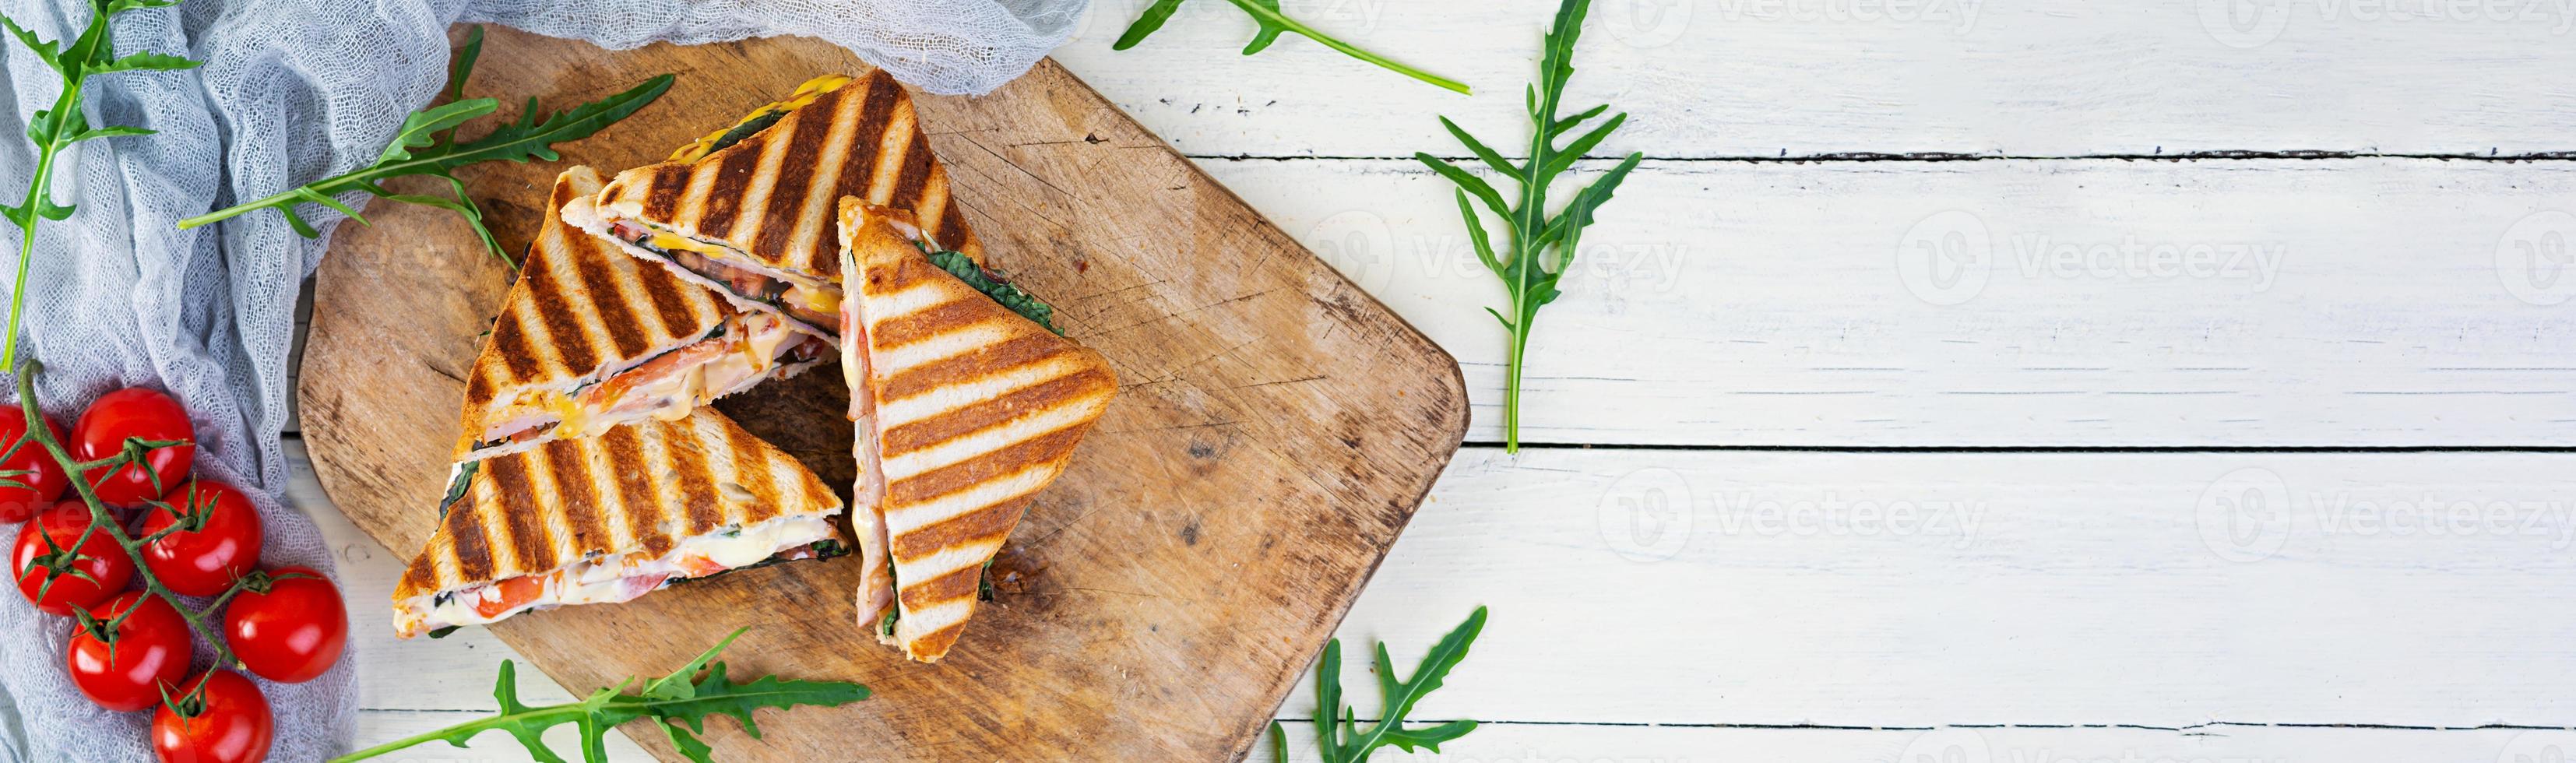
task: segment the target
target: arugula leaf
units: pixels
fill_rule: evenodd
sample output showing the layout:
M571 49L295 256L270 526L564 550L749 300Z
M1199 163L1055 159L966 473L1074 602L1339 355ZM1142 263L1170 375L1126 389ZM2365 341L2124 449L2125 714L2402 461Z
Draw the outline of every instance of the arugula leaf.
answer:
M28 274L40 220L62 221L71 215L75 207L54 202L50 188L58 160L66 147L90 139L154 134L152 130L128 126L89 127L82 99L88 76L129 71L166 71L192 68L201 64L179 56L145 52L121 58L114 57L109 17L128 10L174 6L179 0L92 0L89 23L68 46L44 39L1 14L0 26L61 78L60 92L51 107L34 112L24 133L36 149L37 164L21 205L0 204L0 217L19 228L21 242L4 340L0 340L0 368L15 367L15 345L19 331Z
M728 677L725 663L713 661L718 654L748 629L739 629L674 672L641 684L633 694L624 691L636 678L594 692L577 703L539 707L527 706L518 699L514 664L503 661L494 693L501 710L496 715L365 749L333 760L337 763L373 758L432 741L444 741L461 748L480 733L499 730L514 736L536 761L564 763L564 759L546 746L541 735L550 728L568 723L576 725L583 760L592 763L606 761L605 736L609 729L632 720L650 718L669 735L675 747L693 761L712 763L711 748L698 738L708 717L721 714L737 719L751 738L761 737L752 714L762 708L788 709L799 706L839 706L869 698L869 689L856 683L784 680L772 675L741 683Z
M1562 119L1558 111L1573 70L1572 58L1590 0L1564 0L1544 41L1540 77L1527 91L1528 115L1535 126L1528 160L1516 165L1444 117L1440 121L1488 169L1519 184L1518 197L1510 202L1482 178L1423 151L1414 157L1459 187L1455 197L1480 262L1503 281L1509 295L1511 314L1487 309L1507 329L1509 344L1504 410L1507 451L1517 452L1521 387L1531 323L1538 309L1562 295L1556 285L1576 254L1582 230L1594 222L1594 214L1643 158L1635 152L1574 196L1556 216L1547 214L1549 185L1624 123L1625 113L1613 116L1561 147L1556 140L1608 110L1605 104ZM1508 236L1500 253L1470 197L1502 220Z
M1487 619L1487 608L1480 606L1460 625L1447 634L1427 653L1410 678L1399 682L1395 677L1394 665L1383 642L1375 647L1375 669L1382 698L1381 719L1364 731L1358 726L1355 707L1343 704L1339 680L1341 672L1340 645L1338 638L1327 643L1317 668L1317 708L1313 718L1324 763L1364 763L1376 749L1390 744L1409 753L1421 749L1438 752L1438 745L1462 736L1477 728L1474 720L1459 720L1421 729L1405 729L1404 719L1423 696L1441 687L1445 677L1464 657ZM1274 758L1281 763L1287 760L1284 731L1275 720L1272 725Z
M774 125L785 117L790 111L785 109L762 114L737 125L730 129L707 149L708 154L731 146Z
M1061 336L1063 332L1051 323L1052 308L1009 282L993 276L963 254L948 250L930 251L924 249L930 261L1007 308Z
M536 99L529 98L519 120L501 125L479 138L461 141L455 133L463 123L497 111L498 100L487 98L457 100L410 114L374 164L257 200L179 221L178 228L189 229L265 208L277 208L300 235L317 238L321 232L295 211L299 204L312 203L331 208L365 225L366 221L336 197L359 190L388 200L438 207L462 215L493 255L516 270L517 263L503 251L484 221L484 214L452 172L470 164L500 160L519 162L561 159L552 145L585 138L621 120L662 96L674 78L665 73L608 98L544 116ZM458 97L480 53L482 30L476 26L455 56L445 94ZM381 185L385 181L409 175L445 179L453 196L396 193Z
M1285 15L1278 0L1228 0L1253 19L1257 26L1256 34L1241 53L1248 56L1261 52L1277 40L1283 33L1294 32L1352 57L1442 88L1462 94L1471 93L1468 85L1400 63L1344 42ZM1177 10L1183 0L1157 0L1147 7L1113 45L1114 50L1127 51L1161 28Z
M465 496L474 478L479 471L481 461L473 461L465 463L458 467L445 494L439 504L439 516L443 520L453 505Z

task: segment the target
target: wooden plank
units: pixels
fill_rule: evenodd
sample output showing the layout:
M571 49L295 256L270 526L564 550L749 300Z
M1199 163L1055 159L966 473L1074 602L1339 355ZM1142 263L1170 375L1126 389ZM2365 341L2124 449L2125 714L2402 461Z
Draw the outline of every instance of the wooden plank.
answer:
M2186 730L2114 728L1978 728L1902 729L1716 728L1636 726L1540 726L1487 724L1438 752L1405 755L1391 748L1371 760L1389 763L1841 763L2276 763L2292 761L2323 763L2410 763L2429 760L2540 763L2551 749L2576 752L2576 732L2561 730L2408 730L2353 728L2212 727ZM1292 726L1290 760L1301 763L1320 761L1302 724ZM1266 752L1250 760L1267 763L1272 760Z
M1056 305L1059 326L1109 358L1127 386L1062 479L1037 496L1000 569L1022 581L1010 602L983 608L960 647L937 666L908 665L852 624L856 562L787 565L690 585L615 607L573 607L516 618L492 629L562 683L591 687L677 664L737 626L763 624L735 646L735 670L860 680L904 701L784 714L759 741L728 730L710 737L720 750L799 757L1050 758L1073 753L1142 760L1239 754L1328 633L1459 441L1466 410L1453 361L1060 69L1046 65L989 98L917 101L960 201L996 265ZM428 536L463 387L455 370L471 359L506 279L450 213L397 205L343 230L317 276L314 319L300 387L305 427L321 482L355 523L395 549L415 549ZM577 102L662 70L689 72L651 112L619 126L614 139L563 148L567 160L612 168L639 165L821 72L859 70L843 50L805 39L617 52L494 29L474 89ZM722 406L826 475L851 472L837 370L825 368ZM526 240L556 166L478 166L471 177L505 242ZM1200 719L1187 725L1118 722L1136 715ZM1248 259L1247 267L1206 268L1214 255ZM640 739L660 756L674 754L663 741Z
M2576 678L2576 611L2531 598L2576 568L2568 550L2576 525L2576 456L2548 454L1868 454L1545 450L1510 456L1479 447L1463 453L1338 632L1348 655L1382 638L1403 667L1476 604L1491 605L1494 616L1467 661L1420 711L1424 719L1468 717L1501 722L1926 727L1957 724L2119 724L2186 729L2208 723L2576 726L2576 706L2562 689ZM478 637L424 644L392 641L380 627L359 627L361 672L424 688L368 691L371 709L486 709L496 647ZM390 586L392 562L378 558L343 563L352 593ZM1311 677L1302 678L1278 712L1296 718L1311 711ZM1371 708L1365 666L1353 661L1343 680ZM2482 525L2486 505L2511 503L2504 525ZM324 523L334 543L366 542L345 526ZM2224 532L2236 506L2245 506L2237 542ZM2191 732L2231 738L2256 732L2232 726ZM2453 503L2477 520L2453 526Z
M2576 726L2576 704L2562 688L2576 678L2576 610L2532 598L2576 569L2576 455L2493 453L2325 454L2088 454L1525 451L1516 457L1481 448L1463 452L1342 628L1345 648L1383 638L1405 665L1476 604L1491 605L1492 617L1473 654L1425 711L1433 715L1568 722L1782 724L1873 726L2115 724L2181 727L2208 722Z
M2375 159L2336 161L1844 162L1792 165L1648 161L1603 211L1557 300L1539 315L1526 385L1524 437L1534 442L1802 446L2285 446L2566 445L2576 409L2566 337L2576 334L2576 274L2548 258L2576 233L2576 163L2505 164ZM1409 161L1210 161L1205 167L1463 361L1475 409L1471 441L1498 441L1504 334L1484 308L1503 304L1501 284L1472 257L1448 185ZM1945 288L1924 270L1947 245L1940 262L1966 262Z
M1601 148L1604 156L1639 150L1657 158L1790 157L1845 153L1941 152L1982 156L2168 155L2191 152L2280 151L2501 155L2576 151L2576 140L2555 126L2576 103L2576 86L2532 73L2576 69L2576 8L2561 0L2473 3L2237 3L2218 0L2151 0L2106 4L2078 0L1873 2L1834 0L1643 0L1595 5L1570 98L1583 106L1606 102L1632 115L1628 128ZM1256 57L1237 54L1253 28L1244 14L1222 3L1188 4L1154 37L1129 52L1109 48L1145 0L1095 2L1080 35L1054 56L1147 126L1193 156L1406 157L1417 151L1465 155L1434 119L1447 114L1508 152L1527 135L1520 96L1556 2L1535 0L1482 4L1471 14L1444 4L1353 0L1290 0L1287 11L1351 42L1474 85L1476 97L1455 95L1344 57L1292 35ZM2247 26L2241 34L2220 15L2233 10Z
M2220 762L2413 763L2430 760L2542 763L2576 750L2576 731L2499 729L2449 730L2216 726L2182 731L2116 728L1790 729L1488 724L1437 752L1407 754L1389 747L1371 759L1393 763L1709 763L1716 761L1775 763L2060 763L2064 761ZM359 715L362 739L394 738L442 728L465 714L370 709ZM497 733L477 739L467 751L440 746L420 748L418 760L501 763L526 759L516 743ZM1322 760L1308 741L1307 724L1291 722L1290 762L1313 763ZM626 739L612 735L609 758L620 763L650 759ZM1266 746L1247 760L1271 762Z

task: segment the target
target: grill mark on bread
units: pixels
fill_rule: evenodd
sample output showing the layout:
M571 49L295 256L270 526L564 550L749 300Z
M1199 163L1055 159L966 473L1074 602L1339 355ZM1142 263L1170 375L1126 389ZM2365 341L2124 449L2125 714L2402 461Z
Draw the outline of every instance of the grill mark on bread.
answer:
M538 318L548 339L556 349L556 355L568 369L577 374L586 374L600 366L605 359L592 345L581 317L599 308L587 291L575 292L577 285L564 283L565 275L550 261L547 266L525 275L530 281L532 302L516 303L513 307L526 307Z
M916 610L962 598L969 598L976 594L982 570L981 564L968 566L942 575L927 581L917 581L907 584L899 594L905 606Z
M494 382L488 372L478 367L469 371L466 396L470 407L479 407L478 401L490 400L494 395ZM482 422L476 422L477 426Z
M546 445L548 474L561 498L570 549L577 555L605 547L610 540L600 514L599 499L593 488L594 483L589 469L590 451L588 440L559 440Z
M876 168L884 153L883 144L897 106L908 103L908 98L892 78L880 70L867 77L859 119L845 150L839 174L828 198L834 201L844 197L874 198L878 194L870 192L876 181ZM841 278L838 254L834 247L821 245L821 229L817 229L809 265L817 271L837 280ZM821 215L824 225L831 225L830 201L826 203ZM859 88L844 86L845 91Z
M909 654L921 654L934 655L933 659L951 649L962 634L966 622L962 620L926 634L917 637L907 649Z
M1037 328L1034 333L1022 335L972 353L905 370L885 380L881 386L881 399L896 400L912 397L935 389L950 379L996 373L1035 362L1062 350L1062 339Z
M709 479L707 456L692 443L672 442L670 450L671 472L676 477L674 493L665 494L667 498L677 498L679 511L673 519L685 519L678 531L678 535L691 536L707 532L722 523L718 497Z
M490 528L495 535L495 546L507 546L513 553L512 563L506 571L514 576L544 571L553 567L550 550L542 542L541 518L532 516L533 512L508 511L504 506ZM544 452L540 449L486 461L483 469L489 471L499 492L508 496L532 496L541 494L531 483L527 460Z
M768 132L779 133L777 139L787 142L786 153L770 194L763 205L762 216L751 242L749 253L762 262L781 263L784 269L796 269L803 264L784 260L784 251L797 226L797 217L805 203L818 155L824 150L824 142L835 126L834 120L800 119L795 111ZM812 111L819 103L797 112Z
M697 226L702 235L730 238L737 220L744 194L759 164L762 151L737 150L718 158L713 168L713 185Z
M891 552L896 559L910 561L922 559L948 548L985 543L999 544L1020 519L1029 498L1023 496L980 508L903 534L893 539Z
M609 293L592 292L593 309L605 329L617 354L622 357L634 357L650 346L638 314L628 308L632 295L625 294L621 283L618 260L631 258L602 250L600 242L585 233L565 226L558 220L549 220L545 234L564 247L580 280L596 290L605 289ZM628 269L624 274L636 275L647 282L648 292L654 275Z
M689 176L689 167L685 165L665 164L656 167L646 185L642 206L642 215L652 219L670 219L686 187Z
M599 438L609 463L621 466L610 470L620 502L625 510L628 530L647 551L657 556L667 551L672 542L659 528L665 520L658 491L653 483L653 474L662 473L667 464L651 464L643 450L640 436L635 427L616 427ZM658 426L660 422L651 422L640 426Z
M974 242L962 216L962 205L956 203L946 192L941 195L945 202L939 216L937 228L931 233L933 238L962 253L973 254ZM936 174L939 186L943 189L951 188L946 181L944 169Z
M928 147L926 133L920 130L916 121L910 139L904 150L902 168L894 185L891 197L891 205L900 208L920 211L918 206L924 195L933 162L933 156Z
M1071 449L1084 433L1084 424L1074 424L1036 435L960 462L895 481L888 486L887 501L890 509L925 503L1016 473L1030 463L1041 463ZM938 444L954 437L984 430L941 425L938 430L956 430L955 435L933 439L914 437L907 444L913 446L899 449L890 444L885 453L889 457Z
M526 322L516 310L503 312L493 327L491 351L500 359L502 368L509 376L502 381L506 384L517 384L533 377L539 368L536 353L527 334Z
M647 297L665 327L664 334L675 339L694 339L677 335L683 331L697 327L699 311L692 307L690 297L695 295L701 303L712 299L712 295L701 291L684 292L683 289L697 289L694 285L684 283L666 271L660 271L657 265L656 272L644 273L640 279Z
M490 545L482 528L481 509L492 502L492 484L478 476L476 489L483 494L466 505L454 507L448 515L447 528L451 538L456 560L456 569L461 581L482 581L491 579L494 569Z
M1109 387L1108 381L1089 371L1079 371L1068 376L1061 376L962 408L886 430L886 456L898 456L996 428L1004 428L1018 420L1061 407L1077 407ZM1066 426L1002 449L1007 451L1071 430L1079 430L1079 424ZM937 471L911 478L922 479ZM1064 449L1072 449L1073 443L1064 443ZM896 490L902 490L902 482L896 482ZM1045 450L1035 457L1042 460Z
M444 586L437 579L437 572L433 560L437 555L433 553L424 553L415 557L407 566L399 588L406 590L424 591L443 590Z
M952 329L978 322L990 314L990 309L963 299L951 299L933 306L875 324L870 329L871 341L879 347L900 347L931 338Z

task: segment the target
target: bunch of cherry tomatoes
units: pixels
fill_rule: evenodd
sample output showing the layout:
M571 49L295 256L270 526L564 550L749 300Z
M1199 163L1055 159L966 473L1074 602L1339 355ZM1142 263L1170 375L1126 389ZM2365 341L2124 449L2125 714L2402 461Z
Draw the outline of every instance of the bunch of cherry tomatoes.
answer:
M76 618L66 653L71 682L98 706L120 712L154 711L150 741L162 762L233 763L265 759L273 737L273 714L259 686L226 665L191 672L195 633L187 616L141 584L145 576L176 595L214 598L223 605L219 631L238 668L272 681L292 683L314 680L338 661L346 647L347 623L341 594L323 575L302 567L259 568L263 531L255 505L239 488L208 480L189 480L194 444L165 445L144 451L143 463L95 469L88 483L131 538L147 539L131 554L104 529L91 533L92 512L75 494L61 502L73 476L28 433L25 412L16 405L0 404L0 474L15 485L0 484L0 526L20 524L9 562L19 589L41 612ZM130 441L194 443L186 411L161 391L130 387L106 394L82 411L68 437L50 418L45 424L78 462L94 462L124 453Z

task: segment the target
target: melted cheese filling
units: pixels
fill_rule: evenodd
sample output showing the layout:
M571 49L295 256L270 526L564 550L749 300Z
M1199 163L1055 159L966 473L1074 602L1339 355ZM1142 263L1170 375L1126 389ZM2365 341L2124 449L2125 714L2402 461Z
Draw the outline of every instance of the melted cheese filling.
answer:
M706 576L757 563L834 537L828 515L805 515L777 518L740 529L685 539L657 558L640 551L613 559L580 562L537 577L544 590L529 602L488 617L482 614L477 603L501 600L499 581L411 599L396 607L395 623L397 634L405 639L424 631L452 626L489 624L524 612L571 604L617 603L631 600L676 580Z

